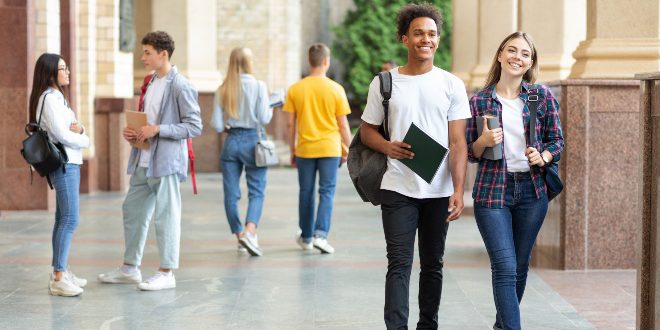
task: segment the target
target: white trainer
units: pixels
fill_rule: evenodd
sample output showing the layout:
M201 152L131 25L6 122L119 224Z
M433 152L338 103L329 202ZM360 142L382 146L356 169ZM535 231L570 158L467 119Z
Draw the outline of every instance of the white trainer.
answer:
M302 231L298 229L298 233L296 235L296 241L299 246L304 250L311 250L313 249L313 245L311 241L309 243L305 243L301 235L302 235Z
M335 250L328 242L326 238L323 238L317 237L313 239L313 244L314 248L315 248L326 254L331 254L335 252Z
M85 287L88 282L86 279L77 277L71 270L67 270L67 271L64 276L65 276L74 284L81 288Z
M157 271L154 275L138 285L138 289L145 291L155 291L174 288L176 287L176 283L174 275L172 272L165 272Z
M141 273L139 269L137 269L133 272L126 272L120 267L109 272L98 275L98 280L104 283L125 284L133 284L140 283L142 279Z
M248 252L246 248L239 243L237 248L237 252L240 254L246 253Z
M260 256L263 254L263 250L260 247L258 242L258 238L256 234L251 234L247 232L244 232L246 233L240 237L242 238L239 238L239 242L242 246L246 248L248 253L253 256Z
M83 293L84 291L83 289L70 281L66 276L62 276L59 281L55 281L54 275L51 273L49 283L49 294L55 296L61 296L70 297L77 296Z

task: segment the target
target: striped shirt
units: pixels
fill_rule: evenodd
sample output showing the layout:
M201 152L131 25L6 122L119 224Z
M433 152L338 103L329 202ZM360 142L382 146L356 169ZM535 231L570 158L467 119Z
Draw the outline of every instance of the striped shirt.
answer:
M475 203L488 208L503 208L506 189L506 177L507 167L504 154L502 160L492 160L475 158L472 147L478 136L476 117L485 115L496 116L500 119L500 127L502 127L502 105L495 96L495 85L491 85L472 96L470 100L470 106L472 117L468 122L466 133L466 137L468 145L468 158L470 162L479 164L472 195ZM554 160L559 160L559 156L564 147L564 143L559 114L559 105L548 87L543 85L532 85L523 81L519 98L524 102L523 115L523 122L526 142L529 147L529 120L528 95L535 90L539 97L536 129L537 141L533 146L540 152L547 150L553 155ZM532 165L530 172L534 185L537 198L541 198L547 191L543 177L543 169ZM503 140L502 145L507 141Z

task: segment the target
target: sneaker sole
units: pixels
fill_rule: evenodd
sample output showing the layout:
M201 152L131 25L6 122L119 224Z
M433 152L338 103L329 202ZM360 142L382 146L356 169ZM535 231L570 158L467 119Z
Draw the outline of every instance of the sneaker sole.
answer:
M171 286L167 286L159 288L152 288L140 287L138 284L138 289L142 291L158 291L168 289L172 289L176 288L176 284L175 284Z
M315 245L314 248L318 249L320 251L324 254L332 254L335 252L333 251L329 251L324 249L320 247Z
M310 245L306 245L303 243L297 242L301 249L306 251L313 250L314 248L314 247Z
M142 282L141 278L134 280L122 280L106 279L99 277L98 280L103 283L112 284L138 284Z
M263 253L263 251L258 250L254 248L243 240L240 240L239 242L247 251L251 256L261 256Z
M53 291L50 287L49 289L49 294L53 296L72 297L74 297L82 294L83 292L67 294L67 293L60 291Z

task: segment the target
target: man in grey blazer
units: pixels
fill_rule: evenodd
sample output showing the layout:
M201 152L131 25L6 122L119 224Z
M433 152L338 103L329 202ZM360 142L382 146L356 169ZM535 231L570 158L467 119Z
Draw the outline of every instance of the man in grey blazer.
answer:
M142 109L147 115L148 125L136 130L129 128L124 129L123 136L130 143L148 141L150 146L146 149L132 148L128 164L128 174L131 175L129 190L123 205L123 215L125 246L123 265L115 270L99 275L98 279L105 283L137 283L140 290L158 290L174 288L176 283L172 270L178 268L180 240L181 206L181 198L179 182L186 179L188 166L188 153L186 139L201 135L202 127L196 89L184 78L170 62L174 47L174 42L166 32L156 31L147 34L142 40L143 54L141 59L146 68L155 72L147 86ZM153 276L143 281L139 268L142 258L150 221L153 215L160 259L160 267Z

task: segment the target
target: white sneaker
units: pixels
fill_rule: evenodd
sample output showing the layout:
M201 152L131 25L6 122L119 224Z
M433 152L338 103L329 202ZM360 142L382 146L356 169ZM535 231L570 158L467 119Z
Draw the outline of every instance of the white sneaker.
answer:
M78 278L71 270L67 270L67 272L63 275L66 276L69 280L69 281L81 288L85 287L88 282L86 279L82 278Z
M176 288L176 283L174 275L172 272L165 272L157 271L154 275L138 285L138 289L146 291L156 291L158 290Z
M306 243L304 241L301 235L302 235L302 231L300 230L298 230L298 232L296 236L296 241L299 246L304 250L311 250L313 249L313 245L312 242Z
M315 237L313 240L313 244L314 248L315 248L326 254L331 254L335 252L335 250L328 242L326 238Z
M246 248L239 243L237 248L237 252L241 254L243 253L247 253L248 252Z
M109 272L98 275L98 280L104 283L112 283L131 284L140 283L142 279L140 270L136 268L134 272L126 272L120 267L116 269Z
M253 256L260 256L263 254L263 250L260 247L258 242L258 238L256 234L251 234L247 232L246 232L240 237L239 242L242 246L246 248L248 253Z
M55 296L64 296L68 297L77 296L83 293L83 289L70 281L66 276L62 276L59 281L55 281L53 273L52 275L51 273L49 283L49 294Z

